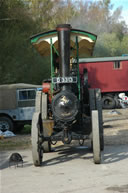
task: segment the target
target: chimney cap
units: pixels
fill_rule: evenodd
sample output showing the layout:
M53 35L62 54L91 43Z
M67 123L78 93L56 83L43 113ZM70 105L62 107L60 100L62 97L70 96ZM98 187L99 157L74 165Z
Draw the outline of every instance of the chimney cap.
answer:
M58 29L62 28L66 28L71 29L72 28L70 24L61 24L57 25L57 26L56 30L57 29L60 28Z

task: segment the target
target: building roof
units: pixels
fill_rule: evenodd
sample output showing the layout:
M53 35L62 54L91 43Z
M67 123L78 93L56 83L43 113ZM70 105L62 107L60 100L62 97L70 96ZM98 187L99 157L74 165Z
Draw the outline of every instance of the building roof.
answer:
M128 60L128 56L117 56L113 57L107 57L93 58L81 58L79 59L79 63L87 63L102 62L117 61L127 61Z

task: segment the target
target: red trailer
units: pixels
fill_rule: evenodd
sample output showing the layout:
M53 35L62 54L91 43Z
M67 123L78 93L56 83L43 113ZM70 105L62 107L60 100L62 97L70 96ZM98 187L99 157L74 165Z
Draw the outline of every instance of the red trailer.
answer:
M102 96L103 108L114 108L119 106L118 97L119 93L126 93L124 94L128 95L128 56L122 56L120 57L115 57L95 58L85 58L79 59L80 64L79 65L80 75L82 80L84 84L88 84L90 87L91 88L100 88L102 93Z

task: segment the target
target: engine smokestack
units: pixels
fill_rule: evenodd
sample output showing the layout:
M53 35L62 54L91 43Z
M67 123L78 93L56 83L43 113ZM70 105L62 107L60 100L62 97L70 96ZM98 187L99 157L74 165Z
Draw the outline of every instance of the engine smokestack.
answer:
M70 35L71 25L69 24L60 24L62 25L58 25L56 29L58 33L59 51L59 63L60 75L61 77L65 77L69 76L70 66Z

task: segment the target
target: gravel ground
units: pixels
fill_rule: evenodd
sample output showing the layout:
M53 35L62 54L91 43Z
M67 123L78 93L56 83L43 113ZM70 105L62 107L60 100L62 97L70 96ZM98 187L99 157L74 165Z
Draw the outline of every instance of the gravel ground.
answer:
M114 110L105 110L103 111L104 129L105 145L123 145L128 144L128 109L118 109Z
M56 147L54 152L45 154L44 153L43 164L41 167L34 167L32 160L32 155L30 143L30 135L17 135L16 137L7 139L0 140L0 145L6 146L5 151L0 151L0 164L1 168L0 175L0 193L49 193L53 192L58 193L128 193L128 126L128 109L118 109L113 111L111 110L107 110L103 111L104 125L105 146L104 153L102 153L102 164L96 166L93 162L93 155L89 148L87 148L86 143L84 147L79 146L69 147L60 146ZM22 155L24 162L23 169L21 166L16 169L13 165L10 169L8 166L8 157L14 152L18 152ZM13 146L12 150L7 150L12 148L10 147Z

